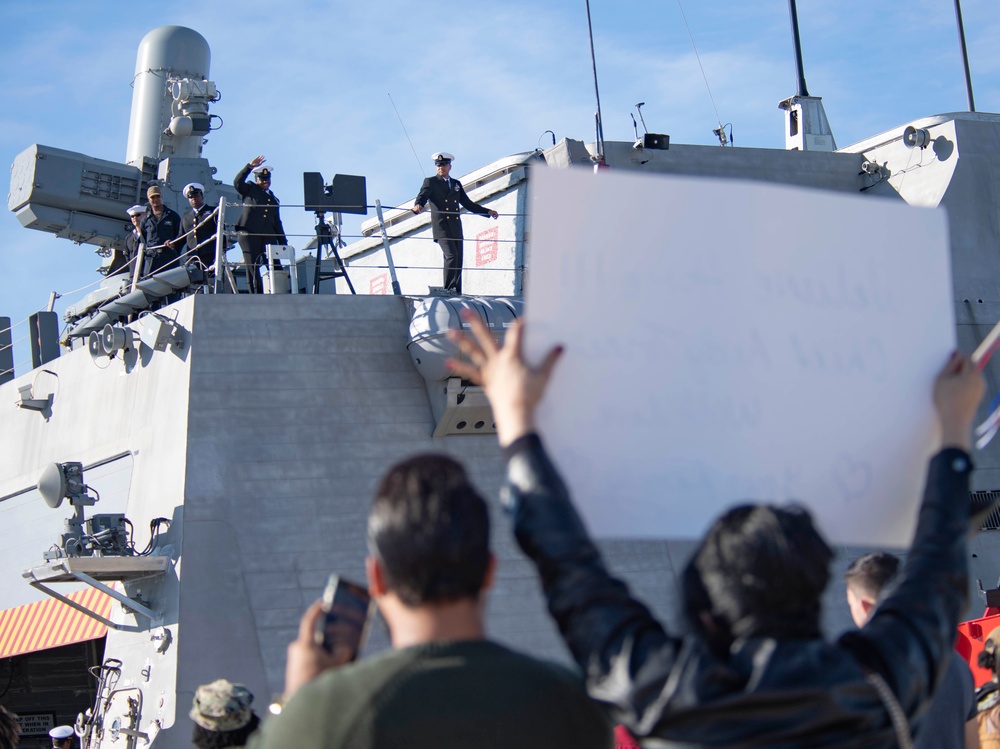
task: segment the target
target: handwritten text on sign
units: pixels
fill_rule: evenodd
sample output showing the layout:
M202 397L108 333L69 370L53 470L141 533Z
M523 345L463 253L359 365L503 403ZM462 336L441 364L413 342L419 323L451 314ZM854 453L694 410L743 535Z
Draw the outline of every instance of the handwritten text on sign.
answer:
M557 341L567 347L540 412L541 430L593 532L604 537L698 537L724 508L746 501L801 502L810 508L827 537L834 542L902 546L910 542L926 464L936 440L930 394L933 378L955 345L946 223L943 212L912 208L901 202L752 183L563 170L538 170L534 175L527 316L529 354L535 358Z

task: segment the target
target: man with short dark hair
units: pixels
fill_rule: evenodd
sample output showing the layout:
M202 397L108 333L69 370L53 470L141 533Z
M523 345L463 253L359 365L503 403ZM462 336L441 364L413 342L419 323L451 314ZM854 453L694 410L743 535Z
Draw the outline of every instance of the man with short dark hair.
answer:
M398 464L387 473L376 492L368 522L369 557L366 561L369 589L388 626L394 649L345 666L315 643L314 632L322 610L316 601L303 618L298 639L290 645L286 673L286 697L293 696L278 716L269 720L251 744L254 749L319 749L324 747L435 749L458 746L479 749L609 749L612 745L611 728L598 706L587 698L578 679L571 673L516 652L486 638L483 619L484 594L494 580L495 560L489 550L489 518L487 506L458 463L444 455L421 455Z
M184 242L180 236L180 216L164 204L161 186L153 184L147 190L149 207L142 219L141 228L145 245L146 260L143 275L149 275L176 267L176 261L179 255L177 248Z
M16 749L18 745L19 727L16 716L7 710L4 706L0 705L0 749Z
M970 520L971 426L984 390L983 377L969 360L954 353L937 378L933 392L942 449L930 462L915 538L898 585L879 606L864 629L828 643L820 633L821 594L826 585L831 554L804 509L755 505L733 508L716 521L693 554L681 583L691 631L686 637L669 633L623 583L611 576L535 431L535 413L561 349L555 347L537 368L522 359L520 321L511 328L501 349L478 316L462 315L475 337L449 332L466 358L449 362L454 374L482 386L490 401L500 444L509 459L505 503L513 515L515 539L537 567L550 612L576 661L585 670L590 694L645 745L697 747L862 747L876 749L905 746L948 662L958 616L967 596L966 537Z
M978 744L978 733L974 679L967 662L953 649L949 654L950 659L940 683L936 687L929 707L921 719L920 727L915 736L915 749L960 749ZM899 557L877 550L852 561L845 573L847 601L854 623L862 629L873 614L881 598L888 590L900 567Z

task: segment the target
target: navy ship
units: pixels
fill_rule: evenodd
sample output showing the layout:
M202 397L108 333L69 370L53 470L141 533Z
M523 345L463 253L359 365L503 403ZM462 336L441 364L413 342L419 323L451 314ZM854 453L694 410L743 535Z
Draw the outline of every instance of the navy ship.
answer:
M801 93L784 101L787 150L685 146L649 133L633 142L561 140L542 152L514 154L461 176L471 198L501 213L500 222L468 216L465 297L438 294L440 254L430 239L429 217L387 207L361 226L365 237L346 246L337 241L338 213L347 207L334 181L303 201L316 203L317 235L312 247L286 248L263 296L245 294L240 268L226 258L241 207L232 186L218 180L202 149L217 91L210 77L208 43L193 29L169 25L150 32L140 43L126 161L116 163L49 146L31 145L14 160L8 205L24 226L116 252L125 245L124 211L160 184L166 204L181 212L183 185L197 181L219 212L215 262L172 267L154 275L111 273L59 321L49 312L31 318L32 368L22 372L0 362L0 402L6 410L0 433L0 666L1 700L27 722L22 746L47 746L46 727L74 722L85 747L187 747L191 730L187 713L196 686L221 677L246 684L257 697L258 712L282 689L285 651L305 607L319 596L330 571L363 580L365 512L375 484L388 464L419 451L443 451L462 461L486 497L497 497L504 471L487 403L478 389L449 376L444 331L459 325L458 311L471 308L500 336L521 311L528 258L528 191L533 167L602 166L651 174L698 175L808 187L949 210L957 340L970 351L1000 319L996 182L1000 115L964 112L929 116L839 149L818 98ZM487 617L491 636L535 654L566 661L564 648L545 612L532 568L514 546L495 506L494 550L501 562ZM609 563L657 613L676 627L677 576L693 546L689 540L603 541ZM986 531L972 541L971 577L991 581L1000 571L1000 536ZM1000 490L1000 457L992 447L977 457L976 490L985 502ZM841 585L828 592L825 626L832 632L849 626ZM388 647L387 633L376 625L368 651ZM923 167L897 178L917 158ZM853 552L842 549L838 573ZM969 617L981 606L973 593Z

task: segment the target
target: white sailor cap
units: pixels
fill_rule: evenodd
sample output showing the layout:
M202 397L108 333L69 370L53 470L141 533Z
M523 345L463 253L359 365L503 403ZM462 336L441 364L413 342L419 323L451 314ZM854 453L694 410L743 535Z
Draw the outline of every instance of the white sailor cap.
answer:
M146 209L143 205L136 204L129 208L126 211L129 216L135 216L144 214Z
M269 178L273 169L267 166L259 166L252 171L258 178L262 177Z
M189 191L193 191L192 190L204 193L204 186L200 183L194 182L188 184L183 187L182 193L184 197L189 197Z
M62 725L54 728L49 731L49 734L51 738L59 740L64 740L75 735L74 728L69 725Z
M437 166L438 165L450 164L455 158L453 155L447 152L437 152L433 154L432 158Z

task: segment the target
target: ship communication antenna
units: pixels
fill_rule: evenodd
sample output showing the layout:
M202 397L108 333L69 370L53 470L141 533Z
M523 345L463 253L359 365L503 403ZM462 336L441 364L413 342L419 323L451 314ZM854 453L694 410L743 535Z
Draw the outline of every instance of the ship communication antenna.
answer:
M394 110L409 144L414 157L418 164L418 168L421 172L422 176L427 177L423 164L418 157L407 130L392 98L391 93L387 93Z
M729 140L726 139L725 126L722 122L707 77L705 70L703 65L691 30L687 20L680 0L677 0L678 8L692 44L693 49L707 89L718 124L718 128L713 129L713 134L719 139L720 143L723 147L732 142L732 127L730 123L730 133ZM637 108L643 106L640 103Z
M597 159L597 166L605 166L604 141L597 72L589 0L586 0L586 9L592 66L595 87L596 109L595 117L596 133Z
M669 150L670 135L658 133L650 133L647 128L641 109L645 104L645 102L639 102L635 106L644 130L642 137L639 136L637 123L634 115L630 114L632 120L634 133L636 139L633 145L633 150L638 151L645 149L662 150Z
M638 114L644 130L644 134L649 131L645 123L644 118L642 114L641 109L645 104L645 102L640 102L635 105L635 108ZM633 116L633 123L635 127L635 121ZM637 131L636 133L636 138L638 139Z
M961 48L965 78L968 103L970 112L976 112L974 101L966 41L964 26L961 9L960 0L955 0L955 7L958 31Z
M832 152L837 150L836 142L822 103L821 97L811 96L808 92L805 80L796 4L796 0L788 0L789 14L796 68L796 95L779 102L778 107L785 111L785 138L787 150Z
M80 462L51 463L43 471L37 484L38 491L45 503L52 509L58 509L66 498L74 509L74 516L66 519L58 548L45 553L45 559L93 555L115 555L126 551L126 539L123 515L96 515L87 521L84 512L84 507L95 505L100 498L96 490L84 483L83 466Z

